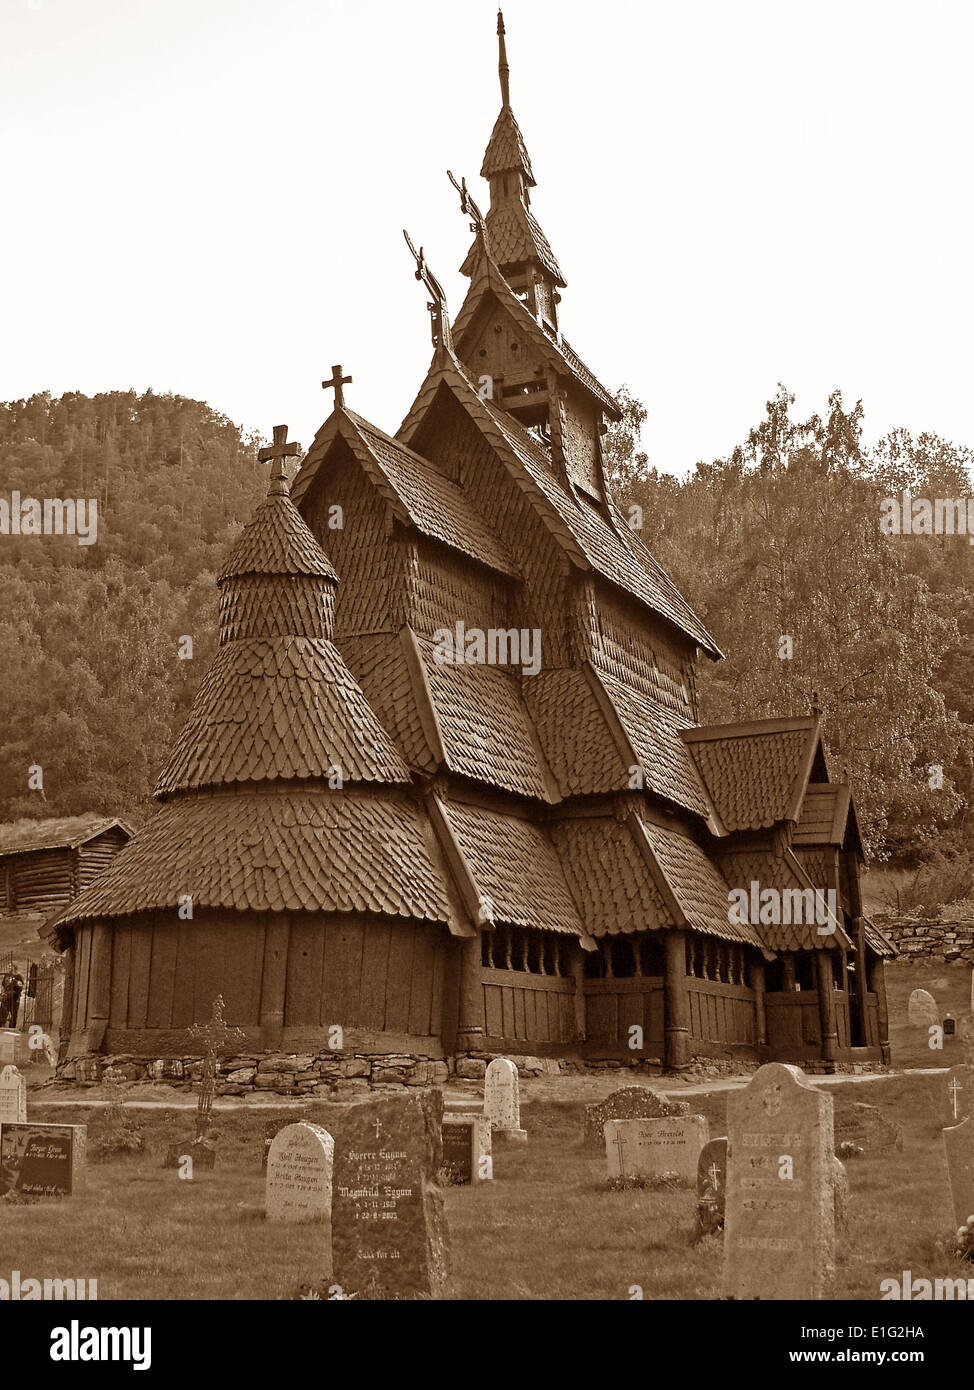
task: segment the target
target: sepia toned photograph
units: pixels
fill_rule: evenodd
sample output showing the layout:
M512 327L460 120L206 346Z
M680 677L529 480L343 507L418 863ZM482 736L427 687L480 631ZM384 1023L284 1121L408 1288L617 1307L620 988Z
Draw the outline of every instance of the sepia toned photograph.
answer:
M625 1302L640 1333L693 1332L700 1302L718 1330L761 1336L756 1364L786 1376L800 1363L946 1366L964 1311L931 1305L974 1300L974 411L970 68L974 11L967 0L604 1L480 0L0 0L0 120L9 171L0 378L0 1301L31 1302L31 1364L109 1362L175 1375L189 1307L246 1334L250 1301L272 1329L306 1336L310 1302L501 1304Z

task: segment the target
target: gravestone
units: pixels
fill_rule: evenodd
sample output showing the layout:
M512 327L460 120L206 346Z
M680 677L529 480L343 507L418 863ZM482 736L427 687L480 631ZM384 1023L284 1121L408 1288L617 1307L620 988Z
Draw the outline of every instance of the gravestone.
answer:
M947 1071L946 1082L946 1120L949 1125L956 1125L971 1115L974 1102L972 1095L971 1072L966 1065L956 1065Z
M489 1121L494 1143L525 1142L528 1134L520 1127L519 1088L517 1066L507 1058L497 1058L490 1062L485 1071L484 1114Z
M886 1154L894 1150L903 1150L903 1131L885 1116L879 1108L863 1102L847 1103L843 1102L834 1116L834 1132L836 1147L845 1142L857 1145L867 1154Z
M27 1123L26 1081L16 1066L6 1065L0 1072L0 1124L16 1123L23 1124Z
M709 1140L702 1148L698 1159L696 1179L698 1200L710 1195L714 1200L723 1216L726 1182L727 1152L727 1137L718 1137Z
M723 1297L737 1299L800 1300L828 1298L834 1272L835 1208L833 1169L833 1104L830 1097L813 1088L799 1068L777 1062L760 1067L746 1088L727 1095L728 1155L725 1209Z
M709 1136L709 1126L705 1117L690 1115L656 1119L610 1120L605 1123L604 1132L609 1179L637 1179L656 1178L665 1173L676 1175L689 1186L696 1182L700 1153Z
M698 1235L708 1235L720 1229L724 1222L727 1152L727 1137L718 1137L708 1141L701 1150L697 1166L697 1199Z
M86 1184L86 1125L4 1123L0 1129L0 1196L10 1193L38 1197L58 1197L84 1194Z
M967 1223L969 1217L974 1215L974 1118L968 1118L959 1125L944 1129L943 1134L955 1221L958 1227Z
M940 1024L940 1016L936 1000L927 990L918 988L912 991L908 1004L908 1021L911 1026L926 1027Z
M485 1116L477 1114L454 1113L444 1115L442 1127L443 1167L452 1183L461 1184L489 1180L492 1176L492 1149L490 1124Z
M607 1121L619 1119L655 1119L689 1114L689 1103L669 1101L648 1087L626 1087L613 1093L602 1102L586 1106L585 1119L584 1146L590 1148L601 1148L604 1141L604 1126Z
M30 1060L30 1053L27 1035L17 1030L3 1028L0 1032L0 1067L9 1064L19 1066L26 1066Z
M332 1223L335 1281L342 1287L344 1297L364 1299L399 1299L436 1298L442 1293L447 1261L447 1233L442 1207L442 1195L434 1179L442 1161L442 1094L432 1089L406 1097L367 1101L350 1107L336 1136Z
M331 1277L331 1217L334 1144L332 1136L324 1129L305 1120L282 1128L272 1142L267 1162L265 1185L265 1212L267 1220L296 1223L319 1222L323 1224L322 1247L327 1256L327 1267L321 1277Z

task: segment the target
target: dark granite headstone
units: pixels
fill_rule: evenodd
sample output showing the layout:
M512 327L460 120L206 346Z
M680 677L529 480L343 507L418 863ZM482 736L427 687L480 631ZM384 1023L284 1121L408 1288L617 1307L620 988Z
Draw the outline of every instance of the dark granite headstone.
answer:
M27 1123L23 1124L4 1124L0 1130L0 1195L16 1193L26 1197L60 1197L82 1194L86 1185L86 1125L47 1124Z
M604 1125L609 1120L655 1119L689 1115L689 1104L685 1102L670 1102L648 1087L628 1087L614 1093L601 1102L586 1106L584 1142L584 1147L601 1150L604 1145Z
M441 1092L429 1091L406 1097L370 1101L352 1106L336 1128L332 1226L335 1280L342 1288L344 1297L382 1300L440 1297L446 1274L447 1235L441 1193L434 1178L442 1163L441 1129L443 1108Z

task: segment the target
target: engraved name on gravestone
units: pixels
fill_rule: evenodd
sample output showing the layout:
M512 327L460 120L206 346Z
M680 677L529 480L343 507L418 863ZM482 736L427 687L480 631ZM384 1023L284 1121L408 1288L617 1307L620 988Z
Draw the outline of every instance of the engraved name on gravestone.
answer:
M936 1000L927 990L919 988L913 990L909 997L908 1008L908 1023L913 1026L926 1027L940 1023L940 1016Z
M968 1118L959 1125L947 1128L943 1131L943 1135L954 1216L957 1226L965 1224L970 1216L974 1215L974 1118Z
M739 1299L819 1299L828 1297L834 1271L835 1226L833 1158L833 1104L831 1098L813 1088L798 1067L773 1062L760 1068L745 1089L728 1094L728 1161L726 1186L723 1297Z
M86 1125L4 1123L0 1129L0 1196L10 1193L36 1197L58 1197L84 1194L86 1184Z
M27 1123L26 1083L25 1079L16 1066L6 1065L0 1072L0 1124L17 1123Z
M484 1114L490 1122L494 1142L524 1142L528 1136L520 1125L519 1084L517 1067L510 1059L498 1058L489 1063L485 1071Z
M436 1175L442 1161L442 1094L433 1090L404 1098L372 1101L351 1106L336 1134L332 1224L335 1281L342 1286L344 1296L365 1299L406 1299L440 1297L446 1274L447 1233Z
M604 1127L607 1120L622 1119L652 1119L689 1114L689 1104L685 1102L674 1102L646 1087L631 1086L613 1093L601 1102L586 1106L584 1140L585 1147L601 1148L604 1142Z
M972 1096L971 1071L966 1065L955 1065L948 1070L946 1078L946 1116L948 1124L955 1125L972 1115Z
M330 1232L334 1144L332 1137L325 1129L305 1121L286 1126L273 1138L268 1157L265 1187L266 1195L265 1209L267 1220L287 1222L320 1222L327 1228L323 1233L323 1246L327 1251L329 1268L326 1272L330 1278L331 1246Z
M611 1120L606 1122L604 1131L609 1179L641 1179L657 1177L664 1173L675 1174L690 1186L695 1183L700 1153L709 1136L709 1126L705 1117L691 1115L658 1119Z
M491 1164L491 1130L487 1117L477 1114L445 1114L442 1127L443 1167L452 1183L459 1184L488 1180L492 1177Z

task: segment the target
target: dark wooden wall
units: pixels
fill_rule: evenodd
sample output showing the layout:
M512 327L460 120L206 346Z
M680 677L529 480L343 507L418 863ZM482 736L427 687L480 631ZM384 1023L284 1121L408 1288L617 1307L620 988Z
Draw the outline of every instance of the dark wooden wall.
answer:
M103 937L107 944L99 948L94 926L77 930L74 951L74 997L70 1017L72 1055L87 1050L99 1015L99 998L107 999L107 1025L101 1045L103 1050L169 1053L189 1049L185 1029L209 1018L214 997L224 995L227 1022L243 1029L250 1047L302 1050L328 1046L328 1028L339 1024L345 1035L345 1050L420 1051L439 1056L444 993L446 931L426 925L357 915L197 913L193 921L180 921L174 913L148 914L130 923L118 922Z

